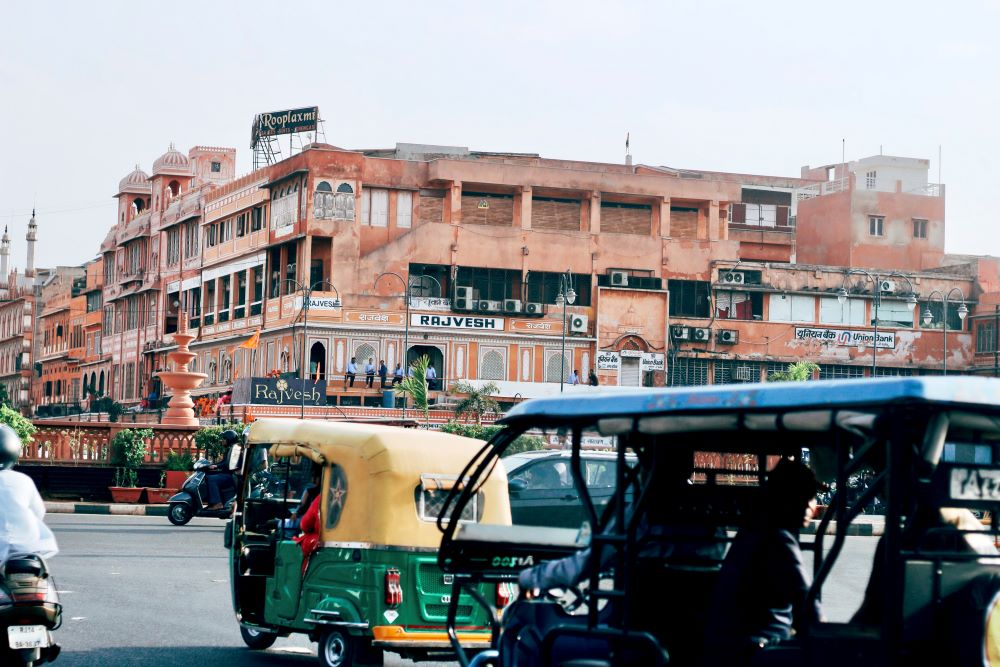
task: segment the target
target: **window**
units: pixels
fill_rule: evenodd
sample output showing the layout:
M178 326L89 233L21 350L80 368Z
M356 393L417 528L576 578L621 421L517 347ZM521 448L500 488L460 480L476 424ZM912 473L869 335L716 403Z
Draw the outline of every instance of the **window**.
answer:
M761 369L760 364L753 362L736 361L724 360L716 360L714 363L713 374L713 384L719 385L724 384L748 383L760 381Z
M222 243L232 239L232 219L218 223L219 230L218 233L218 239L219 243Z
M865 367L859 366L849 366L841 365L821 364L819 372L819 380L830 379L859 378L865 377Z
M976 353L994 353L997 349L996 343L997 333L995 322L991 321L986 321L979 323L976 332Z
M400 191L397 195L396 226L400 228L410 228L412 220L412 193L407 191Z
M439 514L454 482L454 476L449 476L422 474L420 486L415 488L415 500L420 520L428 522L436 522ZM480 492L471 498L469 503L463 508L459 523L477 522L480 516L479 509L482 505L484 494Z
M914 313L906 306L905 302L893 301L888 301L883 298L880 303L878 310L878 326L913 328L913 323Z
M388 223L388 190L381 189L371 190L370 215L370 225L374 227L386 227Z
M253 290L251 302L251 316L261 314L263 294L263 289L264 265L259 265L253 269Z
M770 294L769 299L769 309L768 320L782 322L806 322L811 323L815 321L815 297L804 295Z
M211 164L210 168L212 173L220 173L221 171L221 162L216 161L212 161Z
M527 275L527 297L526 301L547 304L555 304L560 290L562 273L550 272L530 271ZM591 306L592 277L590 274L571 274L571 286L576 293L575 306Z
M237 290L236 299L236 307L234 317L236 319L243 319L246 315L245 307L246 303L247 271L243 270L236 274L236 286Z
M199 228L197 224L193 223L184 224L184 258L191 258L197 256L199 248L198 237Z
M758 292L743 292L720 289L716 290L714 303L716 318L723 319L758 320L762 319L762 311L763 295Z
M709 302L710 284L706 281L678 280L670 279L668 283L669 299L669 315L684 317L702 317L706 318L710 316Z
M456 284L461 286L472 287L476 299L501 301L510 298L518 298L521 286L521 272L516 270L469 267L458 267L456 275ZM425 281L423 286L433 289L433 281ZM558 285L552 298L558 291ZM415 285L418 280L413 280Z
M236 217L236 237L243 237L249 232L249 213L243 213Z
M229 314L231 298L231 276L226 275L219 279L219 290L221 299L221 303L218 320L220 322L224 322L229 320Z
M820 297L820 316L819 323L824 324L844 324L862 326L866 324L866 305L864 299L848 298L842 305L837 297Z
M872 236L876 236L880 237L884 235L884 216L869 216L869 234Z
M251 214L251 232L260 231L263 227L263 206L257 206L252 209Z
M168 229L167 236L167 266L176 265L180 260L180 229L176 227Z
M102 302L102 293L98 291L87 293L86 300L86 313L94 312L101 308Z
M927 237L927 225L928 221L925 219L914 218L912 221L913 225L913 238L926 239Z
M210 325L214 323L214 316L216 309L215 279L206 281L203 285L203 290L205 299L204 304L204 325Z
M483 351L480 361L478 377L482 380L503 380L506 378L504 357L503 350L494 348L490 348Z
M217 233L217 229L216 225L212 224L207 226L205 233L206 238L205 245L208 247L213 247L216 245Z
M935 301L923 302L919 303L920 321L921 328L938 329L939 331L943 327L942 323L943 305L942 301L936 300ZM948 304L948 320L947 324L948 330L957 331L964 330L963 321L958 314L958 309L962 302L949 302ZM932 316L931 320L929 324L925 324L923 320L923 313L928 309Z
M877 171L867 171L865 177L866 189L871 190L876 189L877 183Z
M708 360L679 357L669 364L667 378L668 386L699 386L708 384Z

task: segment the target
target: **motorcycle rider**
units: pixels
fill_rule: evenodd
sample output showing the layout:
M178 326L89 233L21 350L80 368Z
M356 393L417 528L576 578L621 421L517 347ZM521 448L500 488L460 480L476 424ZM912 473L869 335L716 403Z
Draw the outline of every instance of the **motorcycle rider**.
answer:
M230 455L233 445L239 442L239 435L233 430L229 429L221 433L219 437L227 444L222 460L210 466L206 471L207 500L209 504L206 509L222 509L224 500L234 495L236 490L231 471L228 466Z
M12 470L19 457L22 444L16 432L7 425L0 425L0 563L5 562L10 556L34 554L44 558L50 558L59 552L54 534L44 522L45 507L32 479L23 473Z

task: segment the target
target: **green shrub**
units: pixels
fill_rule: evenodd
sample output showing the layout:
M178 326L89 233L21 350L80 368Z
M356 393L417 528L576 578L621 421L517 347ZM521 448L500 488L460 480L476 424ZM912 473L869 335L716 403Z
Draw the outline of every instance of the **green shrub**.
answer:
M29 443L33 441L33 435L37 429L30 420L22 415L17 411L3 404L0 408L0 423L6 424L16 432L23 444Z
M205 451L206 459L215 460L222 456L225 452L226 444L220 437L221 433L227 430L233 430L240 433L246 425L239 422L234 421L217 425L203 428L195 433L194 438L196 447Z
M136 471L131 469L120 467L116 469L113 482L113 486L120 487L135 488L138 484L138 475Z
M164 469L171 471L191 471L194 461L193 457L189 454L185 453L177 453L170 449L164 463Z
M139 468L145 460L148 450L147 440L153 436L153 430L146 428L144 429L123 429L116 434L112 441L112 464L120 465L133 470Z
M504 427L494 425L466 424L451 420L441 426L439 430L443 432L486 441L490 439ZM544 439L538 436L522 435L507 447L504 456L523 452L543 449L545 445Z

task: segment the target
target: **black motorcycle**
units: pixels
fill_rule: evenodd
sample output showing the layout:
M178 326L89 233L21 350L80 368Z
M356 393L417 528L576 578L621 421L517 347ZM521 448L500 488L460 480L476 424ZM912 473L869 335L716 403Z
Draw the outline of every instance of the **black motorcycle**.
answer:
M231 472L215 472L211 470L213 464L206 459L200 459L193 466L194 471L186 480L179 491L169 499L168 518L171 523L178 526L185 525L195 516L227 519L231 517L235 498L235 491L239 481ZM223 507L219 509L208 509L208 476L213 474L220 475L230 475L232 479L231 489L225 492L223 496Z
M0 665L23 665L27 667L53 661L60 654L60 646L54 642L52 634L61 624L62 607L59 602L55 584L43 559L34 555L13 556L0 566L0 632L5 632L6 639L0 647Z

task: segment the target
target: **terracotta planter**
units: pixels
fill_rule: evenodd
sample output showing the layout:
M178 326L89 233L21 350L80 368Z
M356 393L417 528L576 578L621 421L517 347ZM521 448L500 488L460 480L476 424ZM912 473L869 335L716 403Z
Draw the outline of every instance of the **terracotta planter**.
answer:
M168 488L178 489L182 487L187 478L191 473L187 471L165 471L165 486Z
M147 502L151 504L166 504L173 495L177 493L178 489L168 487L160 488L146 487L146 492Z
M120 503L128 503L133 504L141 502L142 495L145 490L143 487L109 487L113 502Z

